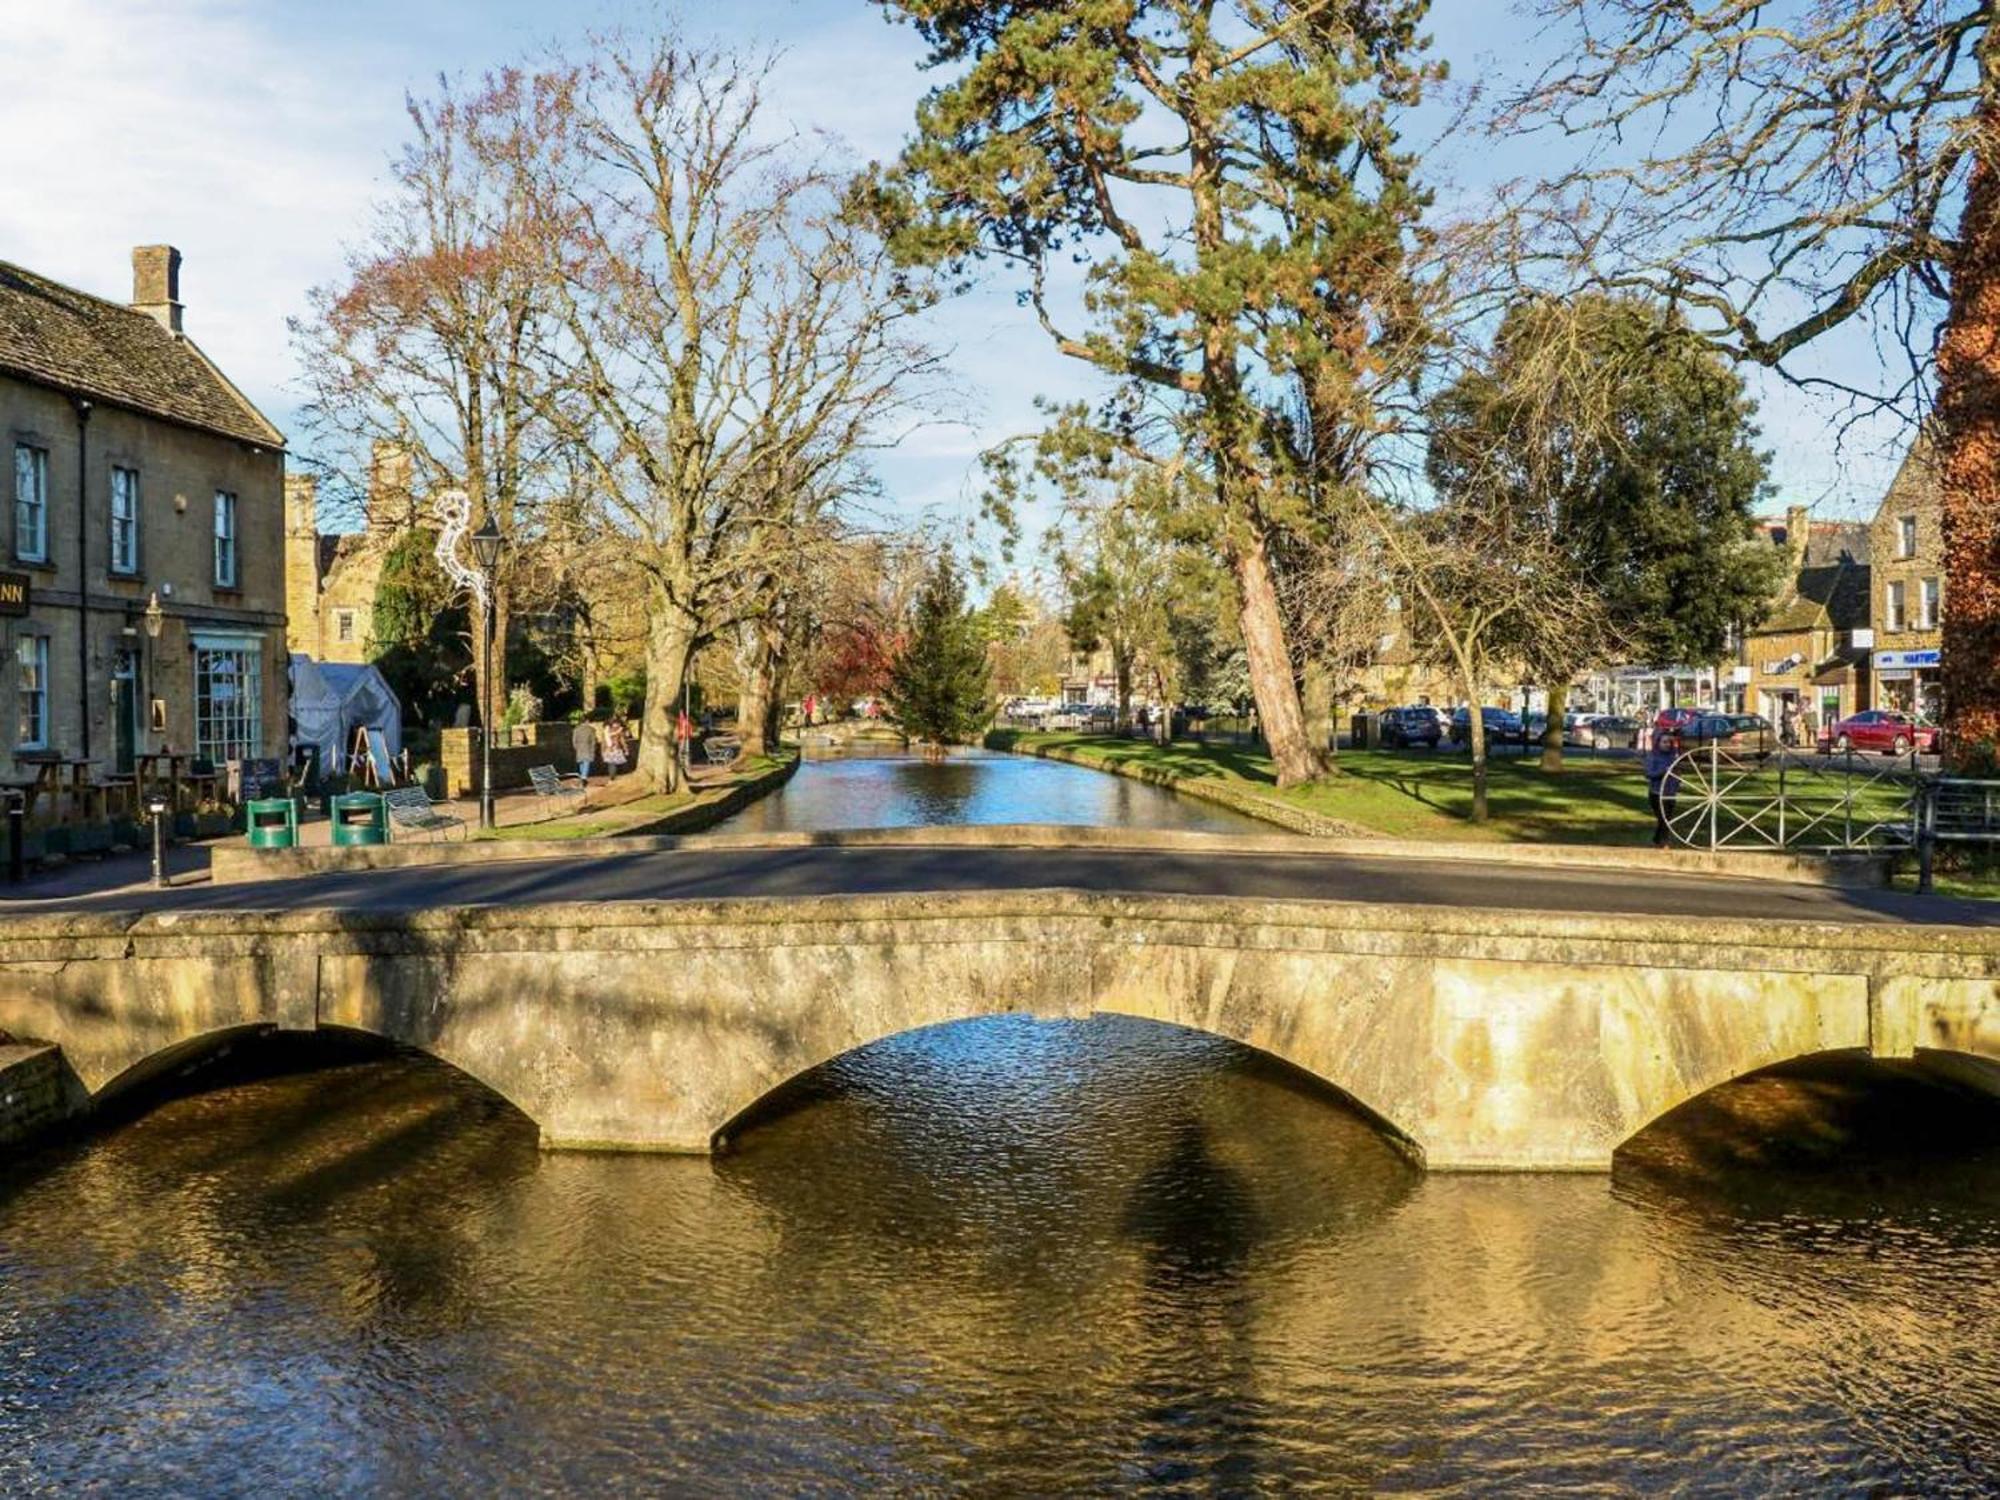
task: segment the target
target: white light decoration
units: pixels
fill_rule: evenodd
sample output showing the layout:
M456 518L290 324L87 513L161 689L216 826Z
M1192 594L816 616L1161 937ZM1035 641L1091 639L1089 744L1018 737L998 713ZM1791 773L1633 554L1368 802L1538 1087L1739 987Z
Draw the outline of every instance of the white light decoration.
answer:
M438 495L435 505L442 524L435 551L437 561L456 586L469 592L484 612L487 604L487 581L483 572L469 565L459 557L460 543L469 529L470 517L469 497L462 489L448 489Z

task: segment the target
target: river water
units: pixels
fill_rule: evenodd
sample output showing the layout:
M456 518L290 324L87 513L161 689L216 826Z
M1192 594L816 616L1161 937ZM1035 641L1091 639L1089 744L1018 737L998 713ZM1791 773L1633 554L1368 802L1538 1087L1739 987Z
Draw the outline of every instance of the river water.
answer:
M770 1101L723 1159L540 1153L528 1121L447 1065L325 1032L256 1044L83 1138L0 1163L0 1495L974 1494L1990 1494L2000 1487L2000 1110L1889 1067L1838 1060L1725 1087L1640 1136L1613 1176L1423 1176L1332 1092L1238 1045L1140 1020L997 1017L900 1036L847 1055Z
M955 750L942 761L869 749L853 754L810 754L789 783L719 825L718 832L761 832L977 824L1052 824L1270 834L1272 826L1222 808L1139 782L1064 763L970 749Z

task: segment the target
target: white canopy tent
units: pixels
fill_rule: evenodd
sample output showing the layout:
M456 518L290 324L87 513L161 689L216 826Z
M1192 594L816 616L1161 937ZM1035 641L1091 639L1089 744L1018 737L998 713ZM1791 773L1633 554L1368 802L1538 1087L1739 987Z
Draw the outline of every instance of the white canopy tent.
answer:
M316 745L321 775L344 772L348 752L358 728L380 729L392 756L401 752L401 707L381 672L373 665L317 662L302 653L290 657L291 713L296 726L295 746Z

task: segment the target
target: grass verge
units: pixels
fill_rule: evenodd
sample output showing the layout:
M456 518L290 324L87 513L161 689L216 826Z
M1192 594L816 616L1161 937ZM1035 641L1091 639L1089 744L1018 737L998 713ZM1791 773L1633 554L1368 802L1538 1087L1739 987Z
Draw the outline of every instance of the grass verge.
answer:
M1255 802L1269 803L1280 817L1289 808L1395 838L1645 846L1653 833L1643 774L1636 761L1572 759L1559 774L1544 773L1533 758L1508 757L1489 761L1489 819L1484 825L1471 823L1472 771L1469 756L1444 753L1342 751L1335 776L1304 786L1280 790L1268 755L1235 746L1182 743L1167 745L1085 734L997 730L986 736L988 748L1029 753L1054 749L1067 759L1108 769L1127 767L1151 779L1221 783L1238 794L1230 800L1250 811Z

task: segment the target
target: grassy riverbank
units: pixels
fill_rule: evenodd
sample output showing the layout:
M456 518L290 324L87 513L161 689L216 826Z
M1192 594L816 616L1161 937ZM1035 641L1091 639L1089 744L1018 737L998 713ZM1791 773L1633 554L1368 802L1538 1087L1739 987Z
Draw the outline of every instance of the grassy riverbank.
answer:
M1395 838L1629 845L1649 844L1652 830L1643 776L1636 761L1574 759L1557 776L1542 772L1533 758L1508 757L1489 762L1489 822L1471 823L1472 775L1468 756L1347 750L1339 755L1337 775L1315 784L1279 791L1271 759L1261 752L1231 746L1182 743L1167 745L1083 734L996 730L986 738L989 748L1027 753L1056 752L1060 758L1167 783L1192 782L1225 788L1232 804L1267 803L1280 818L1290 809Z

